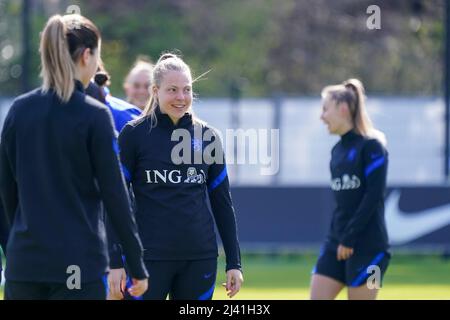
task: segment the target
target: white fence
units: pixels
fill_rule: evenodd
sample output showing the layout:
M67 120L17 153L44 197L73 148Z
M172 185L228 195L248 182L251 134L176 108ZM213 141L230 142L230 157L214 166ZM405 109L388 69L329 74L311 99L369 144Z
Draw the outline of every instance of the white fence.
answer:
M388 183L394 185L443 184L444 136L444 104L442 99L435 98L377 97L369 97L368 102L369 113L377 127L386 133L390 158ZM229 165L231 183L241 185L322 185L330 183L328 166L331 148L338 138L329 135L326 128L320 120L321 102L319 98L286 98L281 100L280 116L279 171L277 176L266 176L261 174L262 164ZM274 129L275 106L272 99L243 99L238 103L240 129ZM226 130L233 128L231 117L232 102L228 99L199 99L194 106L196 114L223 133L228 155L232 154L231 140L226 138ZM0 125L12 100L7 99L0 100ZM238 153L248 151L248 146L242 143L237 146ZM228 161L237 161L228 157Z

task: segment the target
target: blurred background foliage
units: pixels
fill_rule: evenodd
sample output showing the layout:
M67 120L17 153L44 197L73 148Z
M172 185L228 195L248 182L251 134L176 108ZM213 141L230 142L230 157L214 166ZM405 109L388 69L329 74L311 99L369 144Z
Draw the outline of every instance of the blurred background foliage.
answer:
M444 0L399 0L393 1L357 0L281 0L134 0L128 1L114 0L78 1L56 0L30 0L32 37L31 76L33 86L39 86L39 33L49 16L56 13L64 14L69 5L76 4L81 8L81 13L96 23L103 35L102 54L107 69L112 76L111 88L114 95L123 96L122 81L138 55L147 55L155 62L161 52L179 50L191 67L195 76L211 69L210 73L197 83L194 89L202 97L229 97L232 82L241 86L243 95L249 97L265 97L277 93L294 96L318 95L323 86L352 77L361 78L371 93L387 95L442 95L444 35ZM20 83L22 42L21 13L23 0L0 0L0 96L14 96L22 91ZM381 30L370 30L366 27L367 7L374 4L381 8Z

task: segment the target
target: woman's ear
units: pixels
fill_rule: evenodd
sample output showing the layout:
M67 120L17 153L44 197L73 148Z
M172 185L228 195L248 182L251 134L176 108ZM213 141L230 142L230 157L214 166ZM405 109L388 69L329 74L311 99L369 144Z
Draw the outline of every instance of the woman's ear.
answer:
M350 115L350 111L347 103L343 102L342 102L337 105L337 109L338 108L340 114L344 116L348 116Z
M156 85L152 85L151 91L154 97L157 99L157 97L158 87Z
M82 65L88 65L89 62L92 57L92 50L89 48L85 48L81 56L81 61Z

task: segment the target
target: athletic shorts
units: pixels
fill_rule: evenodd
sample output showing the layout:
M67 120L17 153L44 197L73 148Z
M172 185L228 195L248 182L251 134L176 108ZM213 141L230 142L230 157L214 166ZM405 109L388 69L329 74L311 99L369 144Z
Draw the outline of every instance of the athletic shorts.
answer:
M148 289L141 297L132 297L126 290L124 293L125 300L166 300L168 296L172 300L211 300L214 292L217 272L217 258L212 259L168 261L148 260L143 261L149 273L148 285ZM128 276L127 283L127 288L131 287L131 280Z
M337 254L336 250L325 245L320 252L317 263L312 272L313 274L317 274L329 277L342 283L349 287L357 287L367 284L365 283L375 285L381 288L384 275L388 267L391 255L386 251L359 254L356 252L351 257L346 260L337 261Z

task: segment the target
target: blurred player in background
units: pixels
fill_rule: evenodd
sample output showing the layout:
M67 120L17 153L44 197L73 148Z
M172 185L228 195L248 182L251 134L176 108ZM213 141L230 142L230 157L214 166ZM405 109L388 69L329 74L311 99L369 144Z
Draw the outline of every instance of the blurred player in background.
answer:
M364 89L362 83L356 79L350 79L342 84L325 87L322 92L323 104L321 119L327 126L330 133L341 136L340 141L333 147L330 167L332 179L331 186L335 196L336 203L329 232L313 272L311 286L311 299L334 299L345 286L348 286L348 299L376 299L377 294L390 259L388 251L388 239L384 216L384 199L388 162L388 154L385 148L386 142L384 134L374 129L366 111Z
M117 135L118 135L124 126L130 121L138 118L141 114L141 110L135 106L125 101L112 96L108 87L110 84L110 77L102 64L101 66L86 90L86 94L91 96L103 103L109 108L112 114Z
M152 78L153 65L151 63L149 59L138 58L134 65L126 77L123 85L128 102L136 106L143 111L149 101L150 97L150 90Z
M141 118L126 125L120 133L119 140L121 159L128 181L132 186L136 201L136 219L145 250L144 258L151 277L149 289L143 296L144 299L154 299L165 300L168 294L171 299L208 300L212 298L215 287L218 251L214 227L214 216L224 247L226 258L227 293L231 297L238 293L243 282L240 253L235 216L229 189L229 183L221 144L217 132L195 117L192 111L192 79L190 69L181 58L172 54L163 54L154 67L153 74L152 96ZM188 133L187 150L183 150L184 155L189 154L187 162L174 160L172 153L174 147L177 143L172 140L173 133ZM119 288L125 272L123 265L119 264L110 273L109 283ZM202 154L213 146L217 147L212 149L207 162ZM202 158L197 163L191 160L198 155ZM199 138L194 135L194 130L201 133ZM209 134L209 139L203 139L203 134ZM212 212L208 207L208 194ZM120 262L120 258L111 260ZM120 293L117 298L123 298Z
M102 200L113 226L123 246L134 285L130 290L131 295L140 295L146 290L148 274L142 259L143 250L131 212L129 200L120 167L110 111L99 102L85 95L84 91L98 68L101 40L97 27L90 20L78 15L56 16L49 19L42 33L40 47L43 83L42 87L18 97L10 108L3 127L0 150L0 192L6 216L11 226L7 253L5 299L105 299L106 295L102 278L108 270L108 251L106 245L102 208ZM75 275L71 282L74 287L69 287L69 276Z

